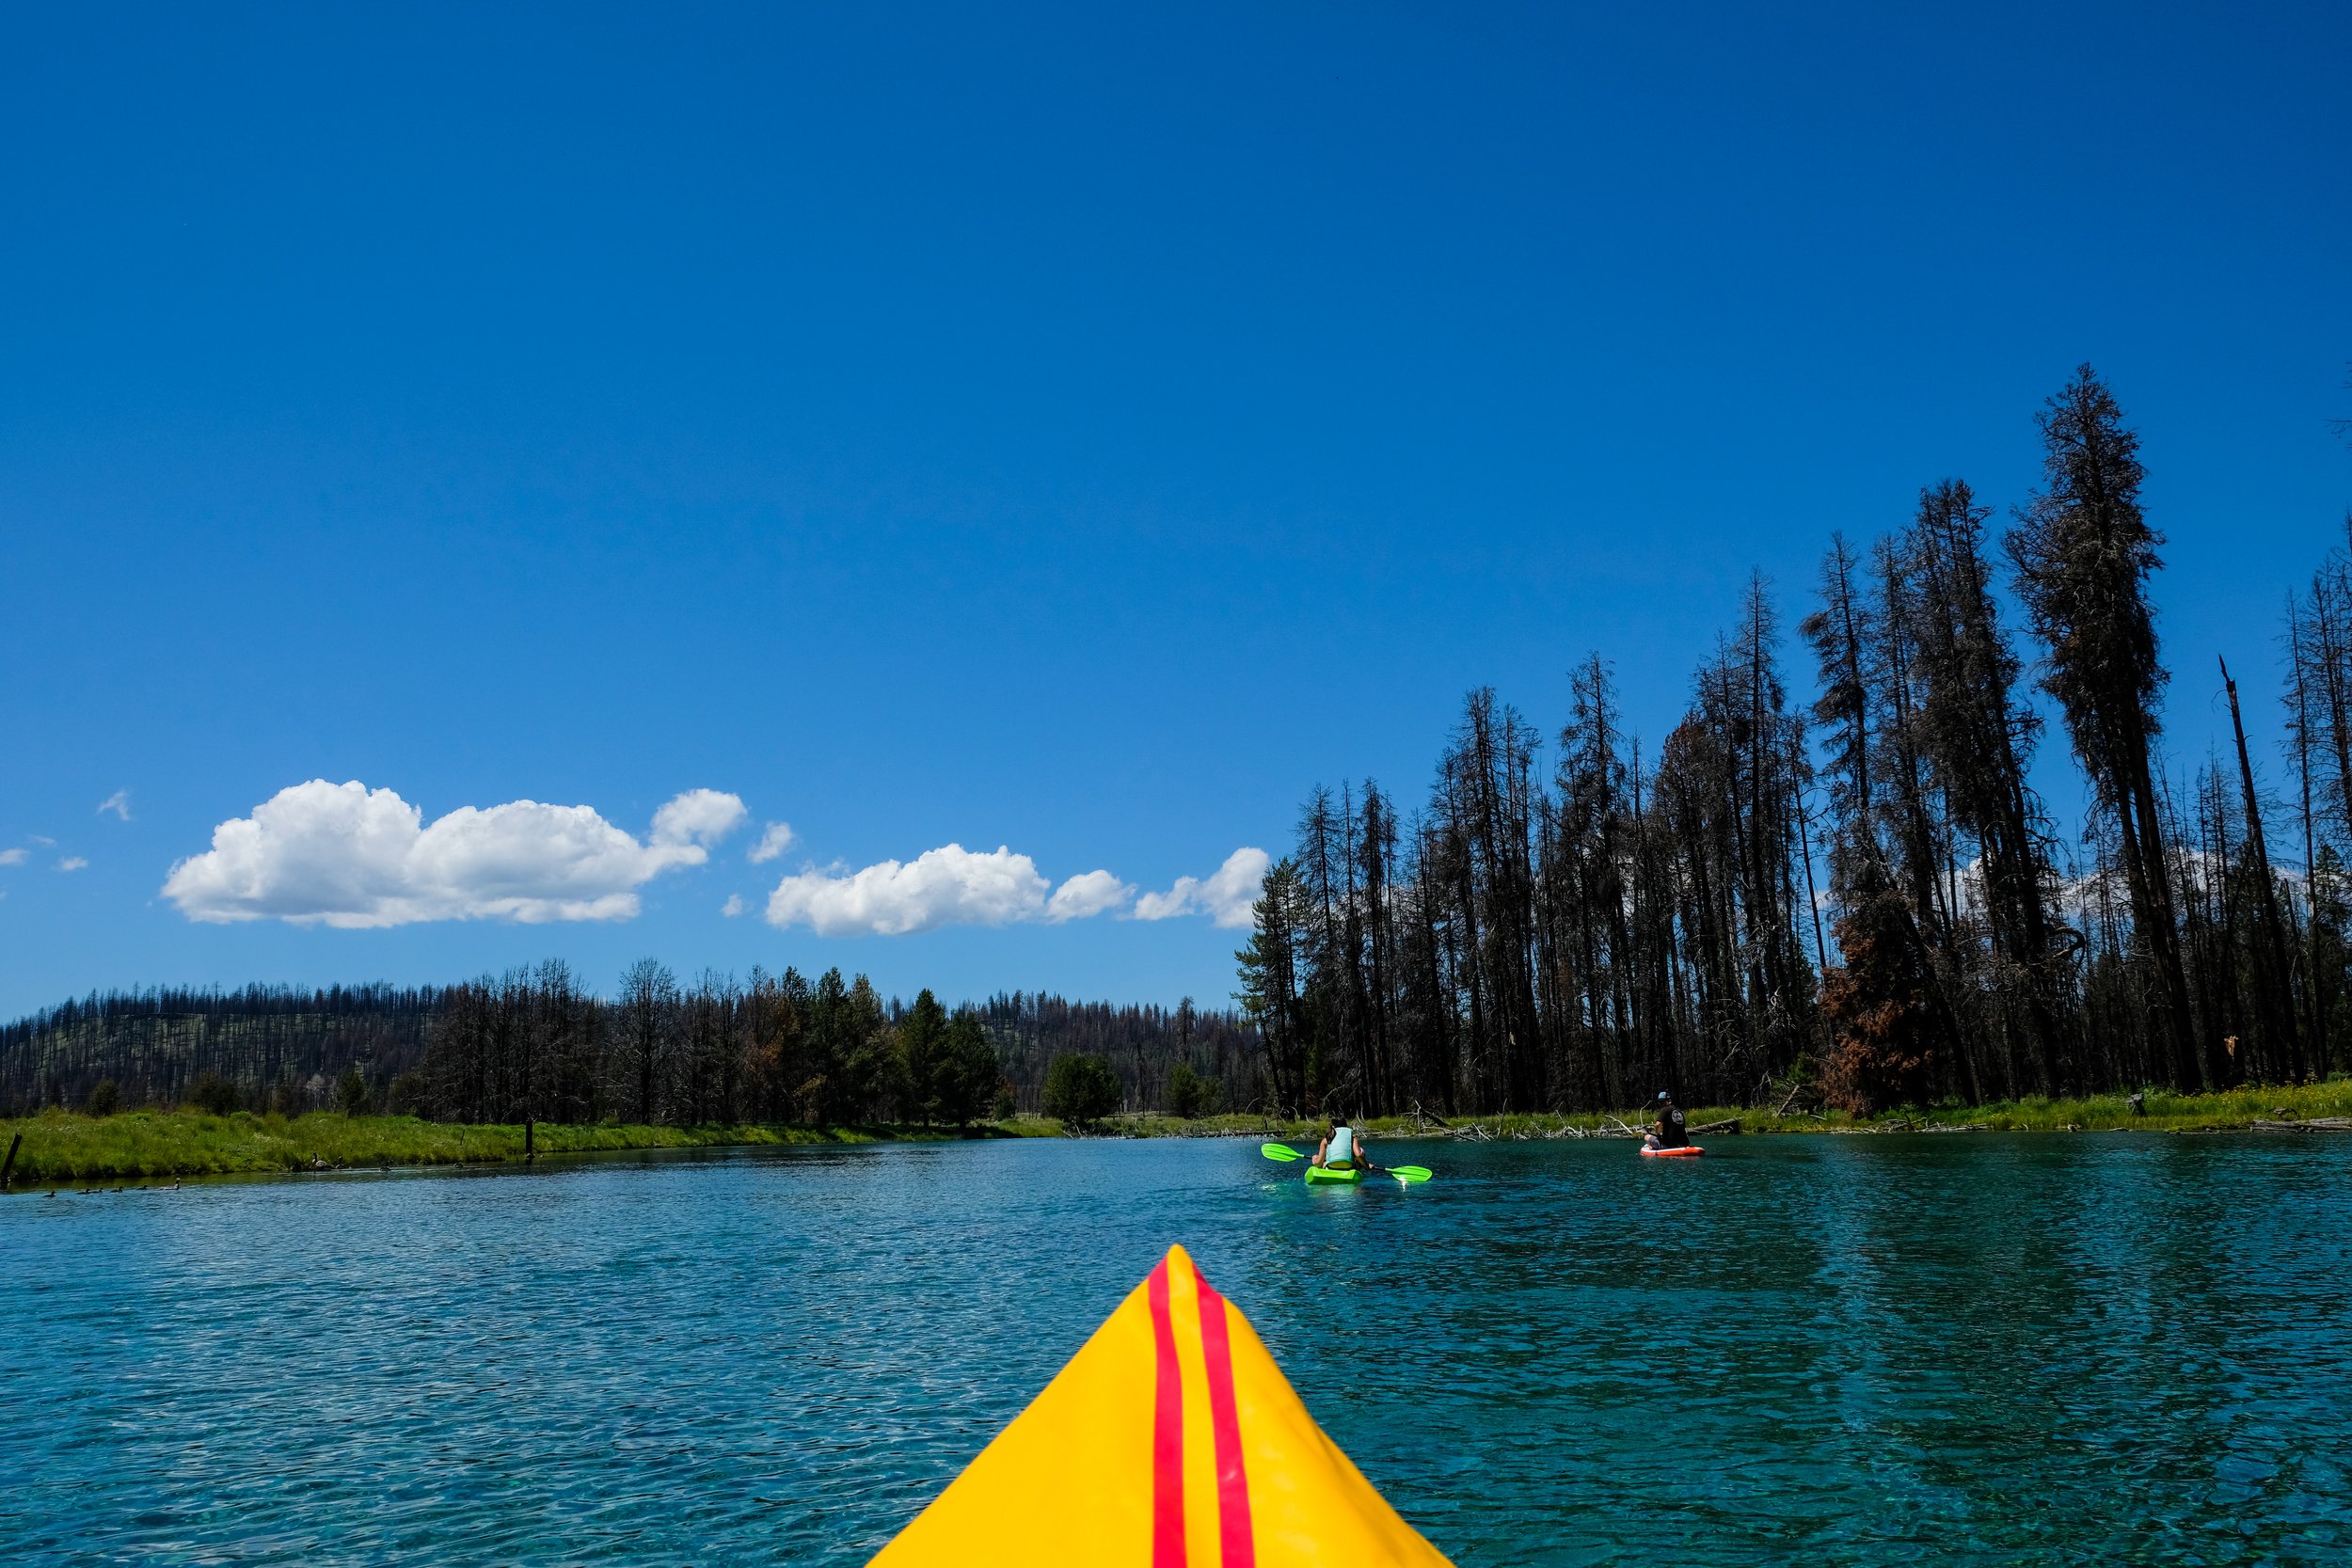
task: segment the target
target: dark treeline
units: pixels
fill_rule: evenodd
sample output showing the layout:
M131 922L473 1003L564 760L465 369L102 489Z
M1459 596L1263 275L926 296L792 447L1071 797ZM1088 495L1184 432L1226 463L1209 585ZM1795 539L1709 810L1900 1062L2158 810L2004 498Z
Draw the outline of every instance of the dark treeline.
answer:
M746 980L710 971L685 981L653 959L629 967L610 997L592 995L567 965L553 961L439 990L365 986L313 991L254 986L236 991L153 990L93 994L0 1027L0 1113L15 1116L43 1105L85 1106L103 1083L108 1102L302 1112L337 1104L470 1121L797 1122L827 1126L898 1122L959 1124L1010 1109L1038 1110L1049 1063L1067 1053L1097 1054L1109 1064L1130 1109L1156 1105L1179 1065L1206 1082L1195 1103L1241 1107L1253 1100L1260 1053L1254 1031L1232 1011L1082 1003L1041 992L1008 993L950 1011L925 990L912 1003L882 999L866 978L754 971Z
M423 1064L422 1101L437 1117L473 1122L619 1120L639 1123L800 1122L818 1125L895 1122L969 1123L994 1111L1005 1092L995 1053L972 1008L947 1012L927 990L904 1008L886 1006L864 976L847 981L836 968L812 982L791 968L776 976L755 968L747 980L709 971L683 984L666 966L649 959L631 966L609 1002L586 993L567 965L553 960L446 991Z
M585 996L567 967L554 962L445 990L424 1065L421 1102L449 1119L671 1122L795 1121L817 1125L963 1122L1041 1107L1051 1062L1073 1053L1102 1057L1119 1082L1124 1109L1157 1108L1180 1069L1208 1085L1190 1092L1200 1109L1254 1103L1260 1055L1254 1033L1233 1011L1074 1002L1048 993L1002 993L949 1013L925 990L911 1004L882 1000L866 979L830 971L812 982L791 968L775 976L755 968L746 981L709 971L686 983L649 959L631 967L609 1002Z
M1181 1067L1207 1085L1202 1109L1248 1109L1260 1103L1263 1063L1255 1030L1237 1013L1225 1009L1201 1010L1187 997L1175 1007L1073 1002L1047 993L998 993L978 1006L979 1015L1001 1057L1006 1076L1021 1109L1039 1109L1051 1060L1066 1053L1093 1054L1106 1060L1120 1083L1125 1109L1157 1109L1170 1106L1170 1076Z
M2226 670L2234 748L2177 778L2162 751L2163 665L2149 592L2163 540L2141 512L2139 444L2105 385L2086 366L2038 415L2044 480L1994 539L1991 511L1958 479L1930 486L1906 523L1862 548L1834 537L1796 630L1810 667L1804 697L1770 594L1753 579L1734 627L1695 671L1688 710L1647 750L1621 715L1608 662L1594 654L1570 674L1566 721L1552 743L1489 689L1471 693L1423 801L1407 805L1369 782L1313 791L1300 812L1295 851L1270 873L1241 964L1241 1000L1261 1029L1267 1085L1279 1105L1533 1111L1622 1106L1667 1085L1686 1103L1751 1103L1805 1086L1851 1110L2162 1085L2185 1090L2315 1076L2352 1063L2345 942L2352 826L2352 556L2338 551L2293 598L2284 625L2288 800L2265 794ZM2046 724L2037 688L2089 788L2085 832L2070 842L2029 781Z
M246 1085L256 1109L272 1102L303 1110L324 1102L332 1084L356 1064L372 1079L387 1084L421 1065L443 991L371 984L310 990L255 985L235 990L161 988L91 994L0 1026L0 1108L12 1115L40 1104L82 1104L101 1081L113 1081L126 1103L177 1103L206 1075Z

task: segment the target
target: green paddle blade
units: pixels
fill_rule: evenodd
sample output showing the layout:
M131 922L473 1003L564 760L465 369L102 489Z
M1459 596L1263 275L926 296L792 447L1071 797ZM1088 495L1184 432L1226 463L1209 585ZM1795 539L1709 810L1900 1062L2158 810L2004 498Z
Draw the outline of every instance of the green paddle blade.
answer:
M1266 1159L1286 1162L1296 1161L1307 1157L1296 1150L1284 1145L1270 1143L1261 1145L1261 1152Z
M1404 1182L1410 1183L1428 1181L1433 1173L1425 1167L1414 1165L1389 1167L1386 1173Z

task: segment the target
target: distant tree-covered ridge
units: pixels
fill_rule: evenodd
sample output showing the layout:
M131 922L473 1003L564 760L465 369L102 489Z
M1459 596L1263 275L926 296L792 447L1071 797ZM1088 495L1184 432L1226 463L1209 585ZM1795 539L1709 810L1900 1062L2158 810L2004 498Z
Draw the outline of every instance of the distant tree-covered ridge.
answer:
M81 1106L99 1083L111 1079L126 1103L178 1103L215 1080L246 1087L241 1098L262 1109L280 1089L295 1095L302 1110L324 1105L333 1081L355 1062L385 1084L420 1067L444 993L437 989L366 985L312 990L254 985L236 990L160 988L91 993L0 1026L0 1106L16 1111L51 1104Z
M1288 1106L1539 1112L1623 1106L1666 1086L1686 1103L1802 1103L1811 1092L1848 1111L2165 1085L2181 1092L2302 1080L2352 1069L2352 557L2339 548L2287 600L2283 625L2245 627L2244 653L2282 645L2286 769L2275 795L2257 771L2235 682L2201 653L2197 693L2227 698L2233 745L2176 777L2163 753L2160 699L2168 684L2151 593L2164 540L2142 510L2139 444L2107 387L2086 366L2039 413L2042 478L1996 541L1990 508L1956 478L1923 489L1912 516L1864 549L1834 537L1797 631L1813 658L1811 701L1794 695L1776 608L1761 578L1692 680L1689 708L1656 746L1630 733L1600 655L1575 665L1554 744L1487 689L1471 692L1423 800L1406 803L1370 781L1313 791L1298 816L1295 849L1268 875L1241 967L1244 1011L1261 1028L1272 1100ZM2062 833L2031 780L2046 723L2039 689L2080 771L2090 808L2079 841Z
M882 999L862 976L704 973L688 982L650 958L628 969L610 996L594 995L568 966L556 961L444 988L347 987L318 990L252 985L238 990L155 989L91 994L0 1027L0 1115L54 1105L87 1108L103 1085L116 1105L177 1104L294 1112L353 1105L475 1122L623 1120L684 1125L762 1120L830 1125L890 1122L965 1123L1009 1108L1039 1109L1051 1062L1067 1053L1102 1057L1120 1085L1119 1109L1158 1108L1173 1071L1181 1093L1204 1103L1250 1104L1256 1096L1261 1058L1254 1031L1232 1011L1078 1002L1037 992L1006 992L951 1010L924 990L911 1003Z

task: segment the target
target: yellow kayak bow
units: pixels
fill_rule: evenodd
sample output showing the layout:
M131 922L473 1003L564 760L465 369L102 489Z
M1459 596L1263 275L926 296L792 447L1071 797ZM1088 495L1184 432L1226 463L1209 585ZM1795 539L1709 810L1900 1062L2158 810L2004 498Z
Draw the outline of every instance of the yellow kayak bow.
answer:
M1034 1401L870 1563L869 1568L985 1568L994 1564L1082 1563L1121 1568L1291 1568L1303 1560L1343 1561L1355 1568L1446 1568L1446 1560L1396 1513L1315 1423L1244 1316L1200 1275L1184 1248L1174 1246Z

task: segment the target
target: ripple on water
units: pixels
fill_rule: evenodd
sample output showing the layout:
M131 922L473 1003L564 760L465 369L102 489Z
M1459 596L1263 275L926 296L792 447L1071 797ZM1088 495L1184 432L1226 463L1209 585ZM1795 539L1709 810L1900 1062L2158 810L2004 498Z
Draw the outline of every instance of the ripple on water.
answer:
M1403 1511L1463 1564L1702 1563L2325 1562L2352 1549L2352 1324L2345 1306L2352 1148L2340 1144L1978 1136L1966 1139L1732 1140L1700 1163L1635 1162L1622 1145L1423 1146L1430 1186L1305 1190L1237 1143L964 1145L559 1162L531 1173L459 1173L210 1184L64 1204L0 1203L15 1309L0 1357L13 1483L0 1492L0 1559L12 1562L437 1563L862 1561L1014 1415L1171 1242L1184 1242L1257 1324L1323 1423Z

